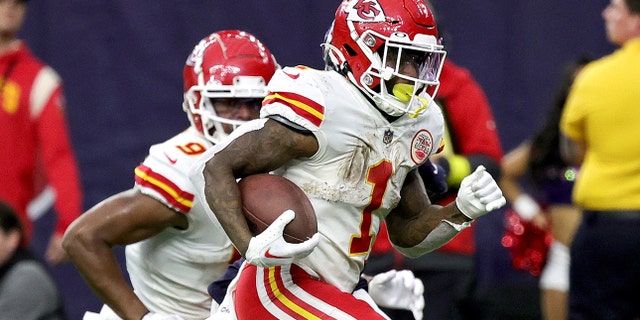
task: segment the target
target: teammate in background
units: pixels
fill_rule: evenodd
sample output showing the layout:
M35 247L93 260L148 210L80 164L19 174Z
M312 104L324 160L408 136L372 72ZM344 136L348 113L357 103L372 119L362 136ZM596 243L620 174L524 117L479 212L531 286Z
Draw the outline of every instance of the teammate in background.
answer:
M62 303L55 283L44 266L31 253L28 249L20 247L22 235L22 227L18 217L12 209L4 203L0 201L0 319L41 320L61 320L65 319Z
M570 271L569 319L640 319L640 245L640 151L638 140L640 133L640 30L640 0L612 0L602 13L609 42L621 46L615 52L585 66L576 79L571 89L560 123L562 137L561 148L564 159L571 164L581 166L573 192L573 202L583 210L583 217L574 237L570 251L571 260Z
M34 56L28 48L25 42L15 37L23 24L27 8L26 1L16 0L0 0L0 163L2 182L0 186L0 200L5 201L17 212L24 230L23 246L28 246L32 236L32 223L27 214L27 206L33 200L50 184L55 194L55 211L57 215L57 222L53 235L46 235L50 239L45 254L46 261L54 265L67 260L66 255L61 245L63 234L69 225L82 211L82 193L79 172L69 136L64 110L64 100L62 83L57 73Z
M530 138L505 155L502 164L502 175L500 181L500 186L515 212L525 221L530 221L539 228L550 230L554 240L549 250L539 283L541 294L541 306L543 318L549 320L563 320L567 318L569 282L569 267L570 263L569 248L581 215L580 210L571 204L571 193L578 168L567 165L560 157L560 143L559 122L571 86L578 72L591 60L584 58L568 65L564 73L562 81L544 125ZM532 189L533 195L528 194L519 184L524 177Z
M386 318L366 295L360 299L352 294L383 219L387 222L391 241L401 252L415 257L436 249L454 237L475 219L504 205L506 201L496 183L482 166L463 180L456 202L444 207L431 204L416 169L442 147L445 120L432 98L439 85L438 79L445 53L438 41L437 25L424 0L408 0L403 3L391 0L373 0L367 8L359 7L359 1L349 0L341 3L336 12L334 24L325 47L325 59L333 71L315 70L301 66L286 68L277 72L269 84L269 94L264 100L260 119L243 125L232 134L232 138L206 152L194 169L192 181L205 192L199 200L207 202L237 249L247 260L236 279L235 299L243 304L235 310L239 319L267 319L325 317L344 319L381 319ZM236 179L251 174L274 171L298 184L310 198L317 214L319 232L307 241L296 244L285 243L282 234L285 225L295 217L293 211L287 211L260 235L252 236L243 217Z
M202 191L191 184L187 172L197 156L221 141L241 123L258 117L262 99L267 94L266 85L278 67L277 63L267 47L250 33L237 30L225 30L210 34L197 44L188 58L184 70L184 107L191 124L189 128L166 141L152 146L144 162L135 168L135 184L133 188L109 197L89 210L73 223L65 235L63 244L73 262L99 298L106 304L100 315L88 312L84 319L205 319L209 314L212 301L206 290L208 284L222 275L229 264L238 257L225 233L206 206L194 200L195 194ZM133 287L133 291L122 275L111 247L126 245L126 265Z

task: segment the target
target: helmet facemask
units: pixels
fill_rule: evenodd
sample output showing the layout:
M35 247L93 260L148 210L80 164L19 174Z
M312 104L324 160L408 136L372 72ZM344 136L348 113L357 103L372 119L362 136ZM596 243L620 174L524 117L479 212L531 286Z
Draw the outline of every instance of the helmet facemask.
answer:
M385 37L372 31L366 31L357 42L361 49L369 56L371 63L368 69L363 72L358 82L362 84L361 86L381 110L392 116L401 116L407 113L412 117L416 117L425 110L435 95L439 86L439 77L446 54L441 44L432 35L417 34L412 41L407 34L400 32L392 33L389 37ZM383 42L376 51L371 51L371 43Z
M258 113L262 99L268 94L266 84L263 78L259 76L238 76L233 79L234 85L223 85L216 81L205 85L192 86L185 95L185 101L186 105L189 109L191 116L195 116L199 117L202 127L202 132L208 140L217 143L229 135L225 130L224 125L230 126L234 130L239 126L248 120L228 119L221 114L233 113L234 108L238 113L245 103L256 107ZM217 101L221 102L218 106L225 106L225 112L216 111L215 102Z
M369 0L364 3L360 0L344 0L336 12L334 20L325 37L324 51L327 68L338 72L346 77L377 105L380 110L394 117L407 114L412 117L418 117L433 99L439 86L439 77L446 54L438 36L437 24L425 0ZM414 65L413 71L407 68L407 63Z

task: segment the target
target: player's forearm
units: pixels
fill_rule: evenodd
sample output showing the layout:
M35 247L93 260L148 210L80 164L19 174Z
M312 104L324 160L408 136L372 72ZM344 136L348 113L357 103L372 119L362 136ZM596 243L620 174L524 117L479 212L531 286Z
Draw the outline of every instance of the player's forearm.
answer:
M143 315L149 311L144 304L140 301L126 281L122 277L118 271L117 275L109 271L108 274L103 274L98 277L103 279L90 279L91 275L84 272L81 272L85 280L100 299L119 315L123 319L141 319ZM105 271L104 270L99 271L93 271L94 275Z
M482 165L471 174L462 180L455 202L443 207L439 207L432 205L425 205L418 215L412 214L406 215L404 220L402 215L388 217L389 225L389 235L392 242L404 253L410 256L416 256L437 248L453 238L458 232L469 226L471 221L505 205L506 200L495 181ZM397 240L403 239L402 230L397 227L402 226L409 219L414 220L413 225L407 225L406 234L412 237L403 242ZM400 202L405 210L411 210L412 206L406 200ZM418 243L414 236L424 234L423 228L429 233ZM411 189L411 184L406 184L403 190L408 189L402 195L411 195ZM433 224L440 219L436 226Z
M391 219L387 219L389 231L390 239L395 245L403 247L412 247L424 241L429 235L434 230L445 220L458 224L462 224L471 220L462 214L455 205L454 202L445 207L437 205L431 205L423 209L422 213L414 219L407 220L399 218Z
M422 241L414 245L408 246L404 246L393 243L394 247L399 251L408 257L415 258L435 250L441 247L455 237L460 232L449 224L443 221L441 221L435 228L430 231Z
M139 319L147 310L140 300L136 297L128 283L124 278L116 258L113 252L112 246L98 236L101 232L95 228L97 222L90 219L93 215L89 212L72 224L65 234L63 241L63 247L71 260L87 283L98 297L124 319Z
M204 192L207 203L213 212L228 236L240 254L244 256L246 252L249 242L252 236L250 232L241 210L241 206L240 193L235 178L231 173L231 170L225 170L216 161L210 160L205 167L203 171L205 182Z
M105 295L97 294L99 298L113 310L119 316L123 319L139 320L149 311L133 292L125 291L127 293L119 292L115 287L114 294Z
M91 246L83 245L79 241L71 245L67 244L65 248L70 257L86 282L98 297L123 319L140 319L148 310L134 293L129 285L124 278L111 248L105 244L102 246Z

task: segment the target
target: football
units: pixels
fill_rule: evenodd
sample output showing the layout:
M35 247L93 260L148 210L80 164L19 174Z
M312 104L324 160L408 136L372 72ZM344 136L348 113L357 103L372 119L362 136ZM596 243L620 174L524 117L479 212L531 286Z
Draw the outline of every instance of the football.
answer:
M238 184L241 196L243 212L251 231L254 236L262 232L277 218L285 211L291 208L295 213L295 217L284 229L284 240L291 243L299 243L308 239L317 232L317 222L315 212L310 201L303 191L293 182L281 176L270 174L254 174L241 179Z

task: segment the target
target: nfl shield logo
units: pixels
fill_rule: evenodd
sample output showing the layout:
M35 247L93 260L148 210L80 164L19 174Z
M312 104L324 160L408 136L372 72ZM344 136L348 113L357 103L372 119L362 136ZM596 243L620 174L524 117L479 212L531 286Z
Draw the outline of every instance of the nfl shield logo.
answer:
M383 143L386 144L390 144L393 139L394 132L389 129L384 132Z

